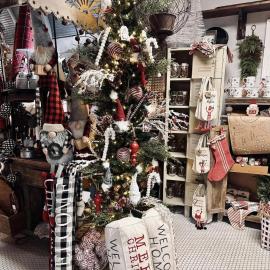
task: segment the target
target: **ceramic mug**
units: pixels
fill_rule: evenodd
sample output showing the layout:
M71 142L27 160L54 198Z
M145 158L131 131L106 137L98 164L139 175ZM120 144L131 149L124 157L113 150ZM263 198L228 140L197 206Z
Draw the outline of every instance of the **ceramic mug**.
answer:
M259 95L258 89L255 87L249 87L247 91L247 97L258 97Z
M242 97L242 91L243 91L242 87L234 87L236 88L231 88L230 91L230 96L235 97L233 98L238 98Z
M236 88L240 86L240 77L232 77L231 80L231 84L233 88Z
M245 84L247 88L251 88L255 87L256 77L254 76L248 76L250 77L246 77L245 82Z
M265 76L265 78L261 79L265 81L265 85L268 86L270 86L270 76Z
M266 97L270 97L270 86L266 86L266 88L264 90L264 95L262 96Z

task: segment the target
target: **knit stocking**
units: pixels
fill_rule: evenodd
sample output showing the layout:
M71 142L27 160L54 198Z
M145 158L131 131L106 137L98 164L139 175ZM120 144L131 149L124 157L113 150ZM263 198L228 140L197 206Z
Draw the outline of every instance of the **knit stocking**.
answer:
M221 134L221 135L216 136L210 140L210 146L215 162L208 175L208 180L211 181L221 181L226 175L234 163L234 161L231 156L227 140L225 134Z
M253 212L252 210L248 210L240 209L237 210L232 208L231 206L228 210L228 217L231 224L235 229L238 229L243 230L245 226L245 220L246 216L252 212Z

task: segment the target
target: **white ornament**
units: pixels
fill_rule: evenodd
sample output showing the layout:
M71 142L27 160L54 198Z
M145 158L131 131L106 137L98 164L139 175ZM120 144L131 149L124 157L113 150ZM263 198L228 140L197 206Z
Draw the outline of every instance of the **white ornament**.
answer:
M129 193L129 198L132 205L136 206L140 200L141 198L141 194L139 190L139 187L137 183L137 175L141 173L142 171L142 167L143 166L139 165L136 167L137 171L132 177Z
M104 144L103 154L101 160L105 162L106 160L108 149L109 143L109 139L115 140L115 132L113 128L112 127L108 127L105 131L104 135L105 137L105 146Z
M110 0L102 0L101 3L101 10L104 10L102 11L106 10L106 9L111 7L112 5L112 1Z
M141 35L140 33L140 38L142 42L146 40L147 38L147 34L145 30L142 30Z
M145 42L146 48L147 53L148 51L150 62L153 63L154 63L155 59L154 61L153 52L153 46L156 50L158 48L158 44L156 39L151 37L152 38L147 38Z
M120 30L119 31L120 39L123 41L130 41L129 31L127 27L125 26L121 26Z

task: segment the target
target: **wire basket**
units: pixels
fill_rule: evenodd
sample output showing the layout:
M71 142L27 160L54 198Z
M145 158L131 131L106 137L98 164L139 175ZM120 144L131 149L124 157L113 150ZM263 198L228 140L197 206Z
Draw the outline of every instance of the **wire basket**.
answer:
M270 217L269 217L262 215L261 224L261 246L263 249L270 250Z

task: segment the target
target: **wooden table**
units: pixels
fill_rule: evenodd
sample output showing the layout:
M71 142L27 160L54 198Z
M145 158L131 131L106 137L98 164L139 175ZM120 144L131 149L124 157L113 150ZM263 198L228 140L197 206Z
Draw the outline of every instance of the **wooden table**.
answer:
M23 191L24 203L24 207L26 215L27 223L27 229L32 231L35 227L40 221L42 216L42 210L44 205L45 199L43 180L41 176L42 172L50 172L50 165L45 161L35 160L16 158L11 158L12 163L11 164L13 172L19 172L20 176L19 180Z

